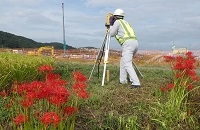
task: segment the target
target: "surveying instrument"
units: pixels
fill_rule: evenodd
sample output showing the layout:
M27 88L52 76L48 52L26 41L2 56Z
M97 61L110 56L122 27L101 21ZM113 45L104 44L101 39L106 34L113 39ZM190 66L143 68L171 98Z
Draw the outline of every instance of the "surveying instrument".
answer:
M106 69L108 61L109 48L111 36L110 35L110 18L114 16L112 15L114 14L108 13L106 19L106 21L105 26L107 27L106 32L106 34L102 45L100 49L96 58L95 63L90 74L89 79L90 80L94 70L97 64L98 64L98 79L99 77L99 67L103 57L104 55L104 66L103 73L102 82L102 86L104 86L105 79L106 73ZM143 75L142 74L134 62L132 62L134 67L136 71L136 73L138 73L143 79Z

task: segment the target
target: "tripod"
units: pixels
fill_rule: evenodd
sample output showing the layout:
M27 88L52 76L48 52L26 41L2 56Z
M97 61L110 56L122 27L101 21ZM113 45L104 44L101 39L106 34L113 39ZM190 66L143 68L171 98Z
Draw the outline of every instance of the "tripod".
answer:
M133 66L135 69L137 74L141 76L143 79L144 77L134 62L133 60L132 62Z
M99 77L99 66L101 62L103 56L104 54L104 67L102 81L102 86L104 86L105 77L106 71L106 66L108 62L109 46L111 37L110 39L110 30L111 29L107 28L105 38L101 47L98 53L97 58L96 57L95 63L90 74L89 79L90 80L94 70L96 66L97 63L98 65L98 79Z

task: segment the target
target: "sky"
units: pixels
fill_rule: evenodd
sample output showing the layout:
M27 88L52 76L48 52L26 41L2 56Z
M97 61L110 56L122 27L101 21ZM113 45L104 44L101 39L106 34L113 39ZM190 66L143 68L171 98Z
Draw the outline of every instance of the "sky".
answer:
M58 42L63 43L63 13L62 9L64 9L64 16L65 36L66 44L75 47L93 47L100 48L103 43L106 33L105 22L107 13L113 13L118 8L124 9L125 15L124 19L133 27L139 44L139 50L172 50L172 44L177 48L186 48L190 50L200 50L200 0L109 0L36 0L0 0L0 31L8 32L17 35L26 37L38 42ZM122 47L117 42L115 38L111 38L110 44L110 48L118 50ZM62 8L62 3L64 3L64 8Z

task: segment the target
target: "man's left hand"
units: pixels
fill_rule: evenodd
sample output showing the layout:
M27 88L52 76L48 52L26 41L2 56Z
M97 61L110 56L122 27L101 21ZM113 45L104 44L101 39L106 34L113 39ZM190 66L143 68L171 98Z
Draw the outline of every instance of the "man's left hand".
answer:
M111 16L109 20L110 21L110 25L113 26L113 25L116 20L117 19L113 16Z

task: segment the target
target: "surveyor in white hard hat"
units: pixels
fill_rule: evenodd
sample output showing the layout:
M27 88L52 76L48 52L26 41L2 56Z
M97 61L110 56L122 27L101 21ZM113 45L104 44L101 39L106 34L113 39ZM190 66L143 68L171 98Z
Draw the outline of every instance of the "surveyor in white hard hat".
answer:
M121 9L116 9L113 15L114 16L110 18L110 33L111 37L115 36L115 37L121 46L122 48L122 56L120 60L120 79L119 79L121 84L127 84L127 74L128 74L130 79L131 85L130 87L133 88L138 88L141 86L137 75L133 67L132 63L132 59L133 57L136 53L138 49L138 42L137 40L133 29L128 22L123 19L124 17L124 11Z

